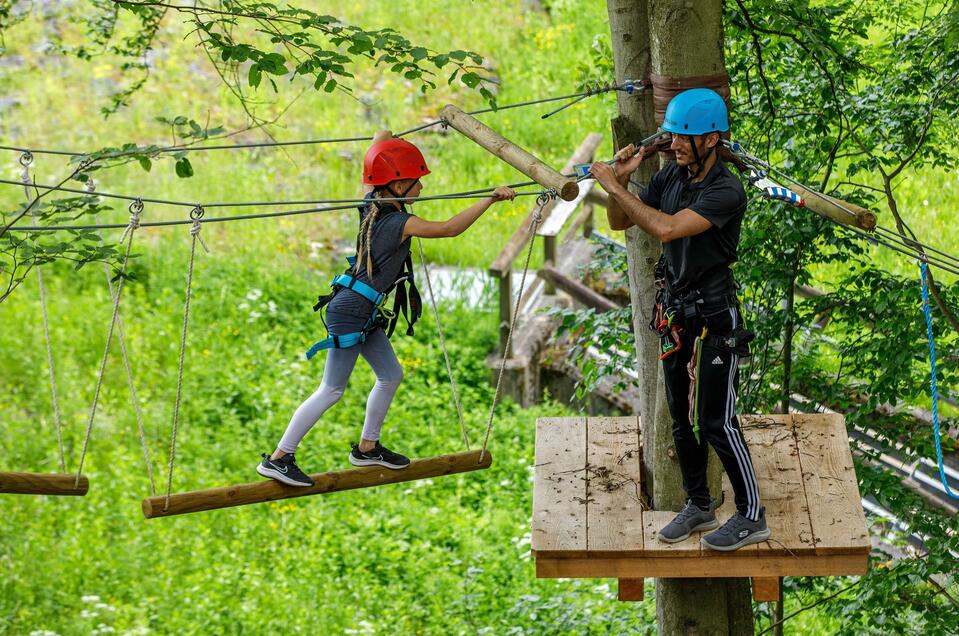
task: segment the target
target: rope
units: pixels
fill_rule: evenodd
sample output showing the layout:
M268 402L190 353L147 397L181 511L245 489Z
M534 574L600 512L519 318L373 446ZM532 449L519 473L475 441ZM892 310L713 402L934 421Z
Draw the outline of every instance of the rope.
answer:
M60 473L66 473L64 449L62 435L62 421L60 411L55 371L46 300L45 288L41 266L37 265L36 268L43 325L48 362L48 367L55 421L56 432L59 456ZM21 177L27 202L31 202L30 186L32 182L29 169L34 157L26 151L20 158L20 163L22 167Z
M466 114L476 115L564 100L574 101L542 117L545 118L587 97L612 91L624 91L631 94L638 88L645 86L642 80L626 80L620 85L612 85L608 83L602 86L597 85L582 92L527 101L470 111ZM283 142L264 142L240 144L205 146L170 146L158 148L157 153L190 152L221 150L232 150L303 145L319 145L351 142L372 141L373 136L354 136L349 137L309 140L298 140ZM46 154L83 157L92 154L83 152L45 149L31 149L0 145L0 150L39 154ZM441 118L398 133L394 137L402 137L445 122ZM132 152L119 152L101 157L101 159L119 158L136 154Z
M172 491L179 412L182 393L182 383L184 362L188 331L190 302L191 298L196 246L198 240L206 252L210 252L200 235L201 229L201 219L205 211L200 207L196 207L191 213L192 226L190 231L192 238L187 280L178 367L176 393L174 409L166 496L164 507L164 511L168 509Z
M121 349L138 430L138 436L143 452L151 489L152 496L156 496L156 487L149 450L146 440L145 429L143 423L142 415L134 383L132 369L129 359L121 317L117 314L117 331ZM104 270L111 299L114 297L114 288L109 265L104 261ZM93 179L89 179L85 185L85 190L93 196L96 186ZM105 243L102 232L98 232L101 246ZM99 214L96 219L99 224Z
M930 305L927 272L928 265L920 260L920 269L922 293L922 307L925 318L929 348L931 375L931 394L935 444L940 478L947 494L952 498L959 499L958 495L951 490L944 471L944 463L940 437L940 428L938 408L938 396L936 370L936 357Z
M542 212L546 204L557 197L556 189L550 189L541 193L537 200L537 206L529 230L529 246L525 261L517 298L502 355L502 359L489 415L482 449L478 460L482 462L487 449L493 425L495 410L498 400L512 336L519 312L519 307L522 297L533 250L536 230L538 226L542 221Z
M193 208L198 207L208 208L225 207L260 207L294 205L339 204L362 204L368 202L365 198L349 198L314 200L279 200L265 201L198 203L186 201L161 199L103 192L99 192L97 196L119 199L132 202L138 200L145 203ZM381 201L408 202L477 198L483 198L493 191L495 186L467 191L418 197L380 197ZM45 190L53 190L77 194L88 194L87 190L41 184L30 184L34 187ZM536 185L535 180L507 185L514 188ZM0 179L0 184L22 185L15 181ZM525 194L529 195L538 195L539 191ZM203 220L208 223L211 218Z
M116 289L116 293L113 299L113 310L101 364L97 380L93 402L89 419L86 428L83 445L75 482L75 487L79 487L79 483L85 458L91 435L95 416L114 330L118 321L119 307L125 274L132 247L133 238L135 231L140 225L140 215L143 209L142 204L138 206L131 203L130 210L130 218L129 223L121 239L121 243L128 238L125 252Z
M463 440L467 450L469 450L470 445L457 388L456 385L441 323L435 296L432 286L428 266L426 261L421 239L417 236L417 241L422 265L434 315L436 321L441 347L443 352L457 415L461 429Z
M857 227L843 224L824 216L828 220L874 244L878 244L910 257L938 267L942 270L959 276L959 258L910 239L904 239L900 234L877 224L876 233L869 233ZM852 217L856 216L855 212L844 206L840 200L830 198L812 188L805 185L774 166L750 154L738 143L723 142L728 149L756 169L762 168L772 171L784 179L807 190L817 198L836 206ZM926 254L927 250L943 256L933 256Z

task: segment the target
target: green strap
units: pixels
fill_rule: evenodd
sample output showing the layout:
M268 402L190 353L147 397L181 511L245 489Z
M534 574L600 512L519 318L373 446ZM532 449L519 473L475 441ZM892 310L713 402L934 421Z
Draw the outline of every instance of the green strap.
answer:
M697 340L695 346L696 351L695 378L695 386L693 412L693 420L692 425L694 434L697 440L701 443L699 432L699 398L701 361L703 340L707 332L707 328L704 328L701 336Z

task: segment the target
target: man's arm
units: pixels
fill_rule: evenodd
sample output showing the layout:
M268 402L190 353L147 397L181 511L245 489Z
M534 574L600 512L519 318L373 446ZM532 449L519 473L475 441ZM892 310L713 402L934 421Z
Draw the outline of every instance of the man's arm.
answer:
M633 144L629 144L615 155L616 162L613 169L617 182L625 189L628 185L630 177L643 161L653 154L648 152L646 147L640 147L638 152ZM635 224L621 207L619 202L610 197L607 206L607 220L612 230L625 230Z
M595 163L591 168L591 173L609 194L609 210L615 206L618 221L622 221L620 214L626 219L626 227L637 225L644 231L665 243L704 232L713 226L709 220L690 209L686 208L673 215L666 214L646 204L635 195L629 192L620 182L612 167L602 163ZM626 229L612 226L613 218L610 214L611 229Z

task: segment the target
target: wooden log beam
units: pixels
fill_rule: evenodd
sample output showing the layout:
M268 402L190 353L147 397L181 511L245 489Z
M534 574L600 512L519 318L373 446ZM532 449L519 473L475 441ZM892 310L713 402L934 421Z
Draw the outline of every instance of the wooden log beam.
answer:
M529 228L537 211L538 206L534 206L514 233L504 248L489 267L490 276L502 278L511 272L513 263L529 239ZM564 166L563 173L569 173L575 165L588 162L592 159L596 149L602 141L603 137L596 133L589 133ZM549 218L553 207L551 202L541 211L545 221ZM595 188L590 192L596 192Z
M506 162L544 187L554 189L563 200L570 201L576 198L579 192L579 187L574 178L563 176L536 157L453 105L446 105L441 112L441 117L453 128L499 158Z
M757 602L778 602L781 600L780 593L780 577L752 577L752 584L753 600Z
M644 578L620 578L618 581L618 601L640 601L644 600Z
M875 213L859 206L834 197L813 192L796 184L790 184L789 188L794 191L802 197L806 207L844 225L850 225L864 230L871 231L876 227L877 219Z
M465 452L412 460L408 467L399 471L377 466L357 468L311 475L315 483L313 487L295 487L282 484L273 480L176 494L171 496L168 506L164 495L143 499L142 510L145 518L152 518L204 511L291 498L402 482L485 469L491 465L492 459L488 450L480 462L480 449Z
M89 486L88 478L84 475L80 476L79 485L75 474L54 474L10 472L0 472L0 494L41 494L67 496L83 496L87 494Z
M617 304L580 282L566 276L552 266L545 265L536 273L539 277L553 286L563 290L579 302L600 312L604 312L621 308Z

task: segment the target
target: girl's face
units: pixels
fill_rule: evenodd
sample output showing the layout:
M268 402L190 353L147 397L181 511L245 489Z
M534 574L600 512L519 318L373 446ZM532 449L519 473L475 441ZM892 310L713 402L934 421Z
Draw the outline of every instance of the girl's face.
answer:
M390 183L390 188L397 196L412 197L418 197L423 189L422 180L404 179L400 179Z

